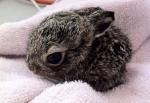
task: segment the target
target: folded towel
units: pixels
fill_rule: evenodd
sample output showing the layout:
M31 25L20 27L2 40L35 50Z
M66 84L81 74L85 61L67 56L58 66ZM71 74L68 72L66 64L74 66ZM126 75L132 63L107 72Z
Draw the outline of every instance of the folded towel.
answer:
M55 85L48 81L36 75L29 71L24 60L25 59L10 59L0 58L0 103L61 103L121 103L150 103L150 81L149 76L150 78L150 55L149 50L150 40L148 39L150 35L149 31L150 29L150 12L149 14L150 8L150 0L62 0L62 1L55 3L52 5L45 8L38 13L34 16L28 19L22 21L11 23L7 23L0 25L0 55L25 55L26 53L27 40L29 35L46 16L56 12L64 10L77 9L83 7L99 6L107 10L111 10L115 11L115 15L116 19L115 24L123 30L129 37L133 45L133 48L135 52L133 57L132 62L149 62L149 63L135 64L137 63L130 63L128 66L128 72L127 76L128 78L128 82L112 90L105 93L97 92L94 90L87 84L80 81L66 83Z
M1 43L0 50L0 54L12 54L23 55L26 53L26 49L28 36L46 16L51 15L51 14L59 11L72 9L76 9L84 7L99 6L107 10L110 10L115 11L115 15L116 19L115 24L123 30L123 32L127 33L133 45L133 49L135 50L142 44L144 40L150 36L149 29L150 31L150 15L149 10L150 12L150 5L149 7L150 1L148 0L121 0L123 1L117 0L100 0L102 1L96 0L71 0L73 1L65 0L60 1L62 2L58 2L53 5L49 6L42 10L34 16L28 19L17 22L12 23L8 23L1 25L0 26L0 45Z
M84 83L78 82L74 82L66 83L54 86L51 87L45 90L38 96L29 103L150 103L150 78L149 80L150 72L150 65L149 63L141 64L135 64L131 63L133 64L129 64L128 69L129 73L128 75L128 79L129 79L127 83L121 86L116 88L111 91L104 93L99 92L95 92L90 86Z
M1 71L0 72L1 77L2 76L6 78L0 78L0 103L150 103L150 78L149 80L150 74L150 63L145 63L141 64L131 63L129 64L127 69L128 69L127 80L126 84L120 85L122 86L117 87L112 90L105 93L97 92L94 90L87 84L80 81L76 81L72 82L54 85L51 83L43 79L38 78L33 74L28 73L27 74L28 70L23 68L26 68L25 63L24 61L20 62L19 61L21 60L17 60L11 59L13 60L6 59L2 58L4 59L0 59L0 65L5 65L9 64L9 66L5 66L6 70ZM12 69L11 73L7 71L9 68ZM15 70L14 68L13 70L15 64L16 68ZM2 67L0 67L0 71L1 70L2 70ZM23 69L22 71L19 69ZM16 71L20 71L20 73L18 72Z

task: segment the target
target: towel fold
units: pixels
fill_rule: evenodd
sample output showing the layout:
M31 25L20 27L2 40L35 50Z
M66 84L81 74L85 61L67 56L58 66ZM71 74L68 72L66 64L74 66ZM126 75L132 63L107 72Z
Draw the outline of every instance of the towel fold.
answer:
M64 11L72 9L76 9L84 7L88 7L99 6L107 10L115 11L115 25L121 28L123 32L127 34L133 45L134 54L131 62L137 62L135 63L129 63L127 68L128 72L127 77L128 81L124 84L117 87L110 91L104 93L95 91L87 84L80 81L77 81L60 84L55 85L49 81L32 73L28 68L25 62L24 58L20 59L12 59L0 58L0 103L150 103L150 78L150 55L149 51L150 39L149 41L150 35L149 31L150 29L150 0L63 0L54 4L46 7L31 18L17 22L11 23L7 23L0 25L0 55L26 55L26 49L28 37L30 33L34 30L45 17L59 11ZM143 63L147 61L149 63Z
M77 9L85 7L92 7L99 6L107 10L110 10L115 11L115 16L116 20L115 21L115 25L116 25L122 29L122 31L126 33L129 37L133 45L133 49L136 50L144 41L144 40L150 36L149 29L150 31L150 12L149 14L150 8L150 1L148 0L121 0L123 1L117 0L100 0L102 1L96 0L73 0L71 1L67 0L63 0L59 2L52 4L54 5L48 6L42 10L34 16L28 19L17 22L11 23L5 23L7 24L0 25L0 45L1 43L0 50L0 54L8 54L21 55L25 55L26 51L27 42L28 36L39 24L45 17L59 11L64 11L72 9Z

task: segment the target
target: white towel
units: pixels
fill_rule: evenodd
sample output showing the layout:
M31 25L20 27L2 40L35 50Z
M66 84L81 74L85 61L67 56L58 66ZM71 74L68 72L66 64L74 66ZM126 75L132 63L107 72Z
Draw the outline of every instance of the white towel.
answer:
M97 92L91 88L88 84L78 81L55 85L52 86L52 84L44 79L36 78L36 76L28 71L24 62L23 61L19 62L21 60L17 60L11 59L13 60L5 59L0 59L0 65L4 65L5 70L2 70L2 67L0 67L0 75L2 76L0 79L0 103L150 103L150 78L149 80L150 74L150 63L145 63L141 64L131 63L128 66L128 82L110 91L105 93ZM11 73L9 72L8 74L8 69L12 69ZM9 64L9 66L5 65ZM25 70L20 70L23 69Z
M150 41L143 43L150 35L149 31L150 29L150 12L149 14L150 8L150 0L63 0L60 2L58 2L50 6L48 6L34 16L28 19L22 21L11 23L7 23L0 25L0 54L9 55L25 55L28 36L37 26L46 16L59 11L64 10L75 9L83 7L99 6L105 8L103 9L115 11L115 16L116 18L115 25L119 26L125 33L127 33L133 45L133 49L137 50L133 57L132 62L141 62L142 64L130 63L127 69L129 73L127 77L128 77L129 81L125 84L113 89L113 90L105 93L97 92L94 90L87 84L79 81L61 84L56 85L52 86L53 84L46 80L45 80L29 71L25 63L24 59L10 59L0 58L0 103L61 103L121 103L150 103L150 55L149 50ZM143 62L149 62L149 63L142 63Z
M0 45L1 43L0 50L0 54L15 54L22 55L26 53L27 40L28 36L32 31L46 16L59 11L72 9L76 9L84 7L99 6L107 10L110 10L115 11L115 17L116 19L115 24L123 30L123 32L127 33L129 36L133 45L134 50L136 50L139 46L146 38L150 36L149 29L150 31L150 12L149 14L150 8L150 1L148 0L85 0L62 0L62 1L50 6L48 6L40 12L36 14L36 15L28 19L17 22L11 23L6 23L2 25L0 25Z
M33 103L150 103L150 78L149 80L150 74L150 64L144 63L146 64L130 64L128 68L129 73L128 76L129 81L125 84L121 86L116 88L113 90L106 93L96 92L90 87L86 84L79 82L72 82L59 85L49 88L44 91L37 97L30 102Z

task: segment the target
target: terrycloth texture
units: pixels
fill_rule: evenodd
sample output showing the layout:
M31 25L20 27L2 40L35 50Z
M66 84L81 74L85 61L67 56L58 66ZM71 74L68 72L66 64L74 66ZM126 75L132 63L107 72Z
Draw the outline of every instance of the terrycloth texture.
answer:
M135 50L142 44L144 40L150 36L149 29L150 31L150 12L149 14L150 8L150 1L148 0L63 0L63 1L47 7L40 12L38 13L34 16L28 19L18 22L11 23L7 23L2 25L0 25L0 45L1 43L0 50L0 54L13 54L24 55L26 52L27 40L28 36L32 31L41 21L46 16L56 12L64 10L75 9L83 7L99 6L107 10L110 10L115 11L115 17L116 19L115 24L123 30L123 32L127 33L132 42L134 50Z
M150 31L150 12L149 14L150 8L150 0L64 0L51 6L49 6L44 9L31 18L18 22L12 23L8 23L0 25L0 54L9 55L25 55L28 35L34 30L44 17L58 11L64 10L75 9L83 7L100 6L107 10L111 10L115 11L115 15L116 19L115 24L121 28L125 33L127 33L133 45L133 48L135 51L132 62L141 62L141 64L131 63L129 64L127 77L129 78L127 83L116 88L106 93L97 92L92 89L88 84L80 82L73 82L55 85L53 86L49 81L45 80L29 71L23 59L10 59L0 58L0 103L61 103L121 103L150 103L150 57L149 49L150 41L148 39L150 36L149 29ZM144 62L149 62L149 63L142 63Z
M23 60L18 60L12 59L12 60L0 58L0 65L4 68L0 67L0 76L1 74L0 81L0 103L150 103L150 78L149 80L150 74L150 63L146 63L140 64L133 63L129 64L128 69L128 82L125 84L110 91L106 93L97 92L93 90L90 86L85 83L79 82L73 82L55 85L51 86L52 84L42 79L37 79L36 76L29 71L28 70Z
M29 101L33 99L36 96L44 89L52 85L53 84L45 80L43 80L39 77L31 72L30 72L25 63L24 59L10 59L0 58L0 103L27 103L24 101Z
M128 69L129 73L128 75L129 81L125 84L117 88L112 91L105 93L96 92L91 89L88 85L78 82L65 83L65 84L54 86L50 88L47 89L43 92L37 97L33 100L32 99L31 103L150 103L150 79L148 79L150 75L150 64L146 64L130 64ZM45 98L46 96L46 100Z

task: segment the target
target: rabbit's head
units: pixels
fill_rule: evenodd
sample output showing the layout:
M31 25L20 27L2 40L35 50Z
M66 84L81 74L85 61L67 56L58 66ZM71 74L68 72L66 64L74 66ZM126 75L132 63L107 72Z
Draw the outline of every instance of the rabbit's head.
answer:
M91 54L96 52L92 52L92 45L94 40L104 34L107 29L109 29L109 28L114 20L114 13L110 11L105 11L98 7L94 7L92 8L88 8L77 10L65 12L59 12L55 14L48 17L44 20L41 23L30 36L28 46L27 61L30 69L35 72L35 73L49 78L50 79L54 79L60 82L66 81L77 80L81 80L86 81L88 77L88 74L90 65L94 65L88 60L92 60Z

